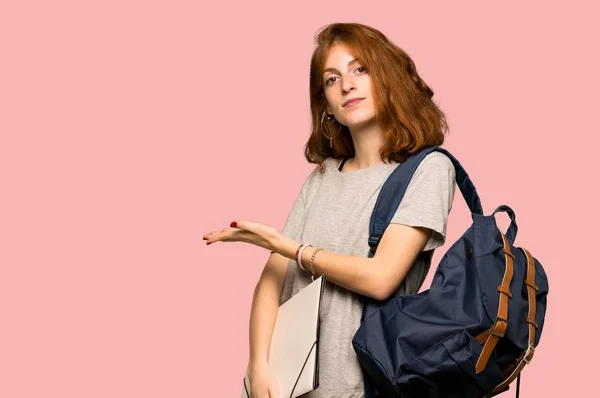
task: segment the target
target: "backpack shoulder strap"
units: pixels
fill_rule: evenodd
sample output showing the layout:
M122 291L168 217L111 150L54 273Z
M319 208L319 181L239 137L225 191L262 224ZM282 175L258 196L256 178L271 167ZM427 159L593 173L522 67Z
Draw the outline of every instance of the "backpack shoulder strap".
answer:
M382 235L389 224L397 209L404 195L412 177L420 164L427 155L435 151L441 152L450 158L455 168L456 174L456 182L472 214L484 215L480 199L474 185L464 169L457 159L445 149L438 146L427 148L410 156L403 162L396 167L383 185L378 196L374 209L371 215L369 230L369 245L371 249L369 253L369 258L374 255Z

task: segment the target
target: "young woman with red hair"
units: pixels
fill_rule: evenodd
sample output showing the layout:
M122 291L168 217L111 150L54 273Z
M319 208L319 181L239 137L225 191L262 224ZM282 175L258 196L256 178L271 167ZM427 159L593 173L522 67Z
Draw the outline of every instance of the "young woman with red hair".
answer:
M250 372L252 398L277 398L277 387L267 365L267 356L278 307L311 282L311 272L327 278L322 304L319 343L319 387L304 396L308 398L356 398L364 396L363 375L351 342L360 324L363 295L382 301L393 294L412 294L418 292L428 272L433 251L445 242L446 226L455 191L455 170L449 158L438 152L429 153L414 174L402 202L382 237L375 256L369 259L368 235L370 216L382 185L397 165L410 155L428 147L442 145L447 128L445 116L432 100L433 92L420 77L411 58L379 31L361 24L338 23L327 26L318 33L310 67L310 103L312 118L312 131L305 148L306 161L317 165L305 180L281 232L270 226L246 220L235 220L230 227L203 236L207 243L240 241L250 243L272 251L255 289L250 318ZM303 245L301 265L297 264L295 253Z

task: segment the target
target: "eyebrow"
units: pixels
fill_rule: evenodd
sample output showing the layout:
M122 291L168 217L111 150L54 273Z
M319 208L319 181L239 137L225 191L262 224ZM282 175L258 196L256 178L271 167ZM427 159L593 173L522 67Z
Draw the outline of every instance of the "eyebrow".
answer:
M335 72L340 73L336 68L332 67L331 67L324 70L323 73L330 72ZM348 66L349 66L354 63L358 62L358 59L355 58L348 62Z

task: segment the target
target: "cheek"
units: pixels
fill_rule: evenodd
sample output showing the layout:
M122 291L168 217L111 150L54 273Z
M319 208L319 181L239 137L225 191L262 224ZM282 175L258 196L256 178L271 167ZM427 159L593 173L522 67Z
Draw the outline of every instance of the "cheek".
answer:
M329 105L331 106L331 104L336 102L336 98L335 90L331 88L329 88L325 93L325 97Z
M337 103L339 103L339 98L337 98L333 95L330 93L325 95L326 103L329 110L333 112L337 112L338 108Z
M363 85L366 96L367 95L372 98L373 95L372 84L370 77L367 75L365 75L364 78Z

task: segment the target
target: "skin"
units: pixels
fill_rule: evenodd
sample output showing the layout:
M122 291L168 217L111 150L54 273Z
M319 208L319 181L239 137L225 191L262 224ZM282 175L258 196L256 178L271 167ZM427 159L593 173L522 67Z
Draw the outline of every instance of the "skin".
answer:
M295 259L296 250L302 243L282 234L272 226L243 219L235 219L229 227L207 233L203 238L208 245L217 242L242 242L252 244L273 251L264 269L254 293L250 325L250 358L249 369L253 395L258 398L278 397L277 387L268 368L267 356L289 258ZM425 245L431 233L430 229L390 223L381 238L376 254L372 258L352 256L321 250L315 255L314 270L317 276L325 274L328 280L354 292L383 301L392 294L403 280L412 264ZM378 150L384 143L383 135L376 122L376 110L372 93L372 82L368 72L343 45L337 44L330 53L325 64L324 81L324 94L328 103L327 113L332 115L342 124L348 127L355 147L355 157L346 162L342 171L353 171L372 166L382 162ZM302 264L307 266L316 247L308 247L302 252ZM343 106L346 100L358 97L365 99L357 105L352 107Z
M380 147L384 144L383 136L376 122L376 110L371 88L372 82L367 70L342 45L337 45L331 51L325 64L324 83L324 94L328 104L327 113L334 116L337 121L348 127L355 147L355 157L348 160L344 166L344 171L352 171L372 166L382 161L378 152ZM352 98L365 98L360 104L350 107L344 106L345 101Z

